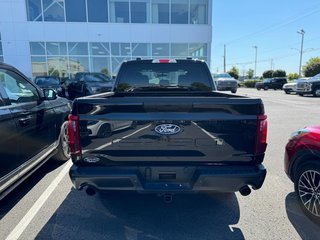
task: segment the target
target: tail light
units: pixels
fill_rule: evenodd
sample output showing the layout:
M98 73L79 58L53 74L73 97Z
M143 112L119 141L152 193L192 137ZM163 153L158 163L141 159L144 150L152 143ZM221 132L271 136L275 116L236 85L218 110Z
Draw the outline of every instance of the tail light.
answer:
M259 115L257 121L256 138L256 142L255 153L258 154L264 153L266 151L267 143L267 125L268 127L267 116L265 115Z
M69 144L70 152L72 157L80 157L82 153L81 152L80 138L79 125L79 118L78 116L70 115L69 117L68 126L69 140Z

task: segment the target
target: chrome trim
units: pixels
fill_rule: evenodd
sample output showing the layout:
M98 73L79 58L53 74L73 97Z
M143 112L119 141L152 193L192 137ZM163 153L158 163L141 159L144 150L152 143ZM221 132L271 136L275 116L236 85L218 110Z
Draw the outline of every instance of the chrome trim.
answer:
M3 191L17 180L22 176L32 169L35 166L48 157L57 147L57 141L55 141L55 142L35 156L6 175L1 178L0 181L0 193Z

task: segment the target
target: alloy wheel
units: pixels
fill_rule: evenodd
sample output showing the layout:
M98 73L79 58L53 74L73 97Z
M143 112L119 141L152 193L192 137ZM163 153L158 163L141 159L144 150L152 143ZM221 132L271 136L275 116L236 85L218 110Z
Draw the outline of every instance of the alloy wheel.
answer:
M307 170L302 173L299 179L298 184L298 194L303 205L305 209L313 215L317 217L320 217L320 172L315 170Z

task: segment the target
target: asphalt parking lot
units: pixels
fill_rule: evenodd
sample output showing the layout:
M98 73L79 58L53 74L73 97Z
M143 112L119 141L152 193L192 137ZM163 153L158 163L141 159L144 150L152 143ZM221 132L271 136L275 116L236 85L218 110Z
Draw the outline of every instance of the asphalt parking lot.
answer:
M259 91L252 89L240 88L236 94L263 99L269 123L268 136L268 147L264 163L268 171L266 180L261 190L253 191L250 196L244 197L239 194L221 194L213 193L193 195L175 195L172 203L165 203L162 198L154 195L144 195L124 193L118 194L103 194L90 197L83 192L74 190L69 179L68 172L70 161L64 164L47 163L29 179L22 184L1 202L0 215L0 239L131 239L252 239L319 239L320 227L307 219L299 208L296 197L293 192L293 185L283 171L283 162L284 148L290 133L304 126L319 124L320 98L308 97L300 97L293 94L288 95L279 90Z

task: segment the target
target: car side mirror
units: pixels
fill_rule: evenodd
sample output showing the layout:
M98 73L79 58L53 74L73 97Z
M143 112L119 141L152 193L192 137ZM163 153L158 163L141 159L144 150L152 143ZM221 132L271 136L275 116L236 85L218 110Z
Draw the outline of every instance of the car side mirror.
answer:
M57 93L52 89L43 89L44 96L44 100L53 100L57 99Z

